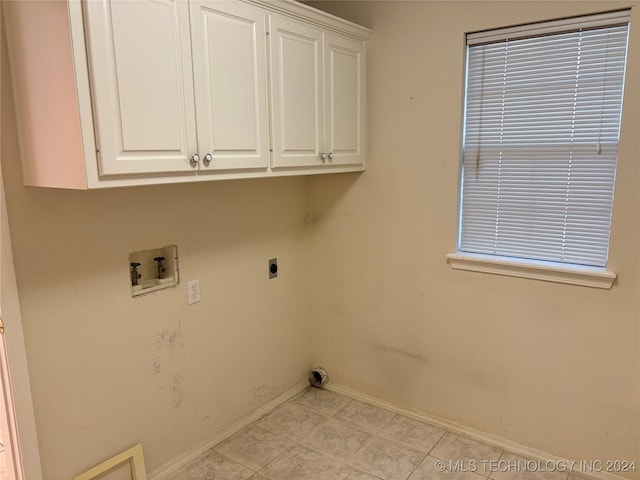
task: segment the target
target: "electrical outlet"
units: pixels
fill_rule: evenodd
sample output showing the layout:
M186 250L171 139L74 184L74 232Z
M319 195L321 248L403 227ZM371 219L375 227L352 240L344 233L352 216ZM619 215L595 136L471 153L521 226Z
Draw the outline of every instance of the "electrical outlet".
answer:
M188 294L188 304L192 304L200 302L200 290L199 279L195 279L188 282L188 288L187 286Z

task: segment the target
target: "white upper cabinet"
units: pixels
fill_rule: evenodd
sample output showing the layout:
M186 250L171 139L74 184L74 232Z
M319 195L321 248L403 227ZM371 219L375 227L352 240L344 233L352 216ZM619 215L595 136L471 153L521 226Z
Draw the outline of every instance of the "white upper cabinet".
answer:
M276 16L270 16L271 83L272 93L273 167L332 167L348 165L364 165L365 113L366 92L365 87L365 49L363 41L333 34L302 22Z
M269 164L269 153L266 52L266 11L235 1L210 0L191 2L191 26L198 143L198 152L202 163L201 170L266 169Z
M363 171L365 163L365 47L370 31L292 0L66 0L51 2L3 2L4 17L20 139L25 185L83 189L211 180ZM51 74L37 75L45 67Z
M188 171L193 169L189 159L196 150L196 136L189 24L188 3L179 1L139 1L129 2L107 0L84 2L89 66L100 175L135 174Z
M324 108L322 31L309 25L274 15L270 19L270 38L272 93L273 167L318 166L323 164L321 157L324 147Z

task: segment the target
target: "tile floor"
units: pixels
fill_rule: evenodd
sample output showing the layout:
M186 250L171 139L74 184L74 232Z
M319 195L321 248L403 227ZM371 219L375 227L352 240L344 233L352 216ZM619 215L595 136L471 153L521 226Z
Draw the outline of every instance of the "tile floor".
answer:
M584 478L567 472L535 471L538 463L421 421L324 389L309 388L173 473L171 480L428 480L435 479L458 480L531 480L576 480Z

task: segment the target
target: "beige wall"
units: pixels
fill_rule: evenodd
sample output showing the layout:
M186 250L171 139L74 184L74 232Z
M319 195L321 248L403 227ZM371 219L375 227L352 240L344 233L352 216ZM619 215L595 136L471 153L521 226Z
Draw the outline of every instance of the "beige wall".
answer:
M314 273L313 290L314 359L328 369L334 381L402 406L441 417L548 452L573 459L640 459L639 334L640 306L640 160L640 4L635 2L631 31L629 60L609 266L619 275L611 291L453 270L446 264L445 254L455 251L463 80L464 32L629 6L634 2L319 2L312 5L374 29L368 51L369 162L367 171L359 177L337 176L312 178L310 185L313 220L310 251Z
M22 185L6 63L2 67L2 163L42 464L46 479L68 479L136 442L143 443L148 472L196 445L212 439L223 427L237 420L305 379L308 365L305 282L307 277L302 248L307 228L307 180L302 178L218 182L120 189L87 192L29 188ZM129 292L128 253L173 243L179 246L181 286L132 299ZM191 306L187 305L186 280L200 279L202 302ZM278 279L268 280L268 259L278 257L280 269Z

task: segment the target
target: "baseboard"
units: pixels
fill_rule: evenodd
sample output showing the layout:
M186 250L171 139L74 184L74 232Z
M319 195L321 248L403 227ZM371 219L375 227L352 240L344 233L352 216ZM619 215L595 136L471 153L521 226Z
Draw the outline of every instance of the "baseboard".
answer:
M148 480L163 480L172 475L183 466L198 456L209 450L219 443L231 436L259 418L304 390L310 383L305 379L255 411L226 427L213 438L186 452L148 474Z
M514 442L499 436L492 435L482 431L435 416L429 415L398 407L384 400L352 389L342 385L329 382L325 388L334 392L384 408L403 415L434 424L451 431L518 455L542 461L569 462L569 460L532 448ZM574 472L584 477L600 480L628 480L630 479L605 472Z

